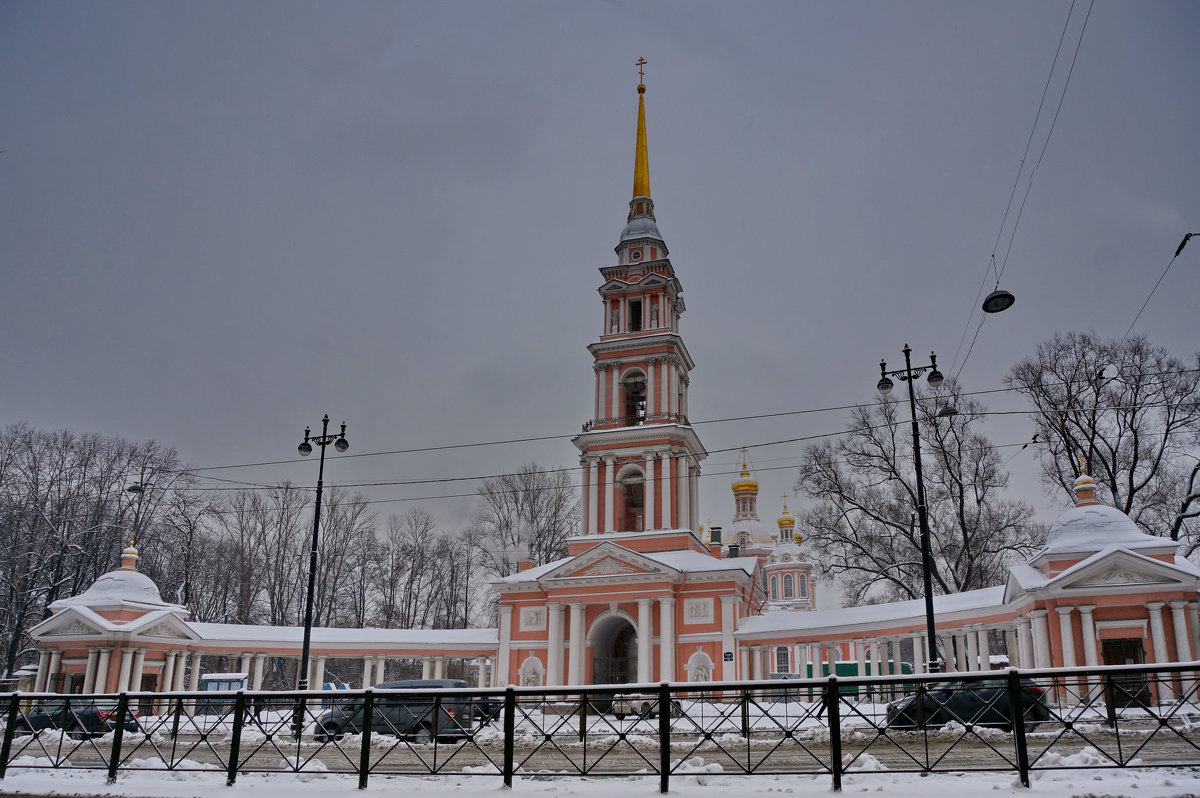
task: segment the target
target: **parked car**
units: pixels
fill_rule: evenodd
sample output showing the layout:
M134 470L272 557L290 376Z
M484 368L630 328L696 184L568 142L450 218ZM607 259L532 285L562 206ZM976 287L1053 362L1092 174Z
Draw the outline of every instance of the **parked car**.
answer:
M382 695L374 696L371 728L372 734L388 734L403 737L417 743L427 743L435 739L451 739L469 736L474 716L474 702L470 696L459 696L439 698L435 714L435 696L429 694L413 695ZM363 722L363 703L361 699L347 702L320 715L316 720L314 734L317 741L329 741L350 733L361 733ZM432 679L385 682L373 686L378 690L467 689L463 680Z
M102 735L115 730L117 702L113 700L52 700L43 702L17 718L15 730L18 735L36 733L46 729L63 729L68 735L86 737ZM136 715L131 709L126 715L123 726L126 731L135 732L141 730Z
M611 712L619 720L623 719L628 715L641 718L656 717L659 711L658 697L654 695L633 693L631 694L617 694L613 696ZM678 715L679 709L675 701L671 701L670 711L672 716Z
M920 695L920 701L915 694L891 703L887 707L887 723L888 727L905 729L943 725L952 721L971 725L999 727L1007 731L1013 730L1007 679L1000 678L977 681L961 681L938 683ZM1038 723L1049 720L1051 715L1047 706L1046 689L1029 679L1021 679L1021 703L1026 729L1031 728Z

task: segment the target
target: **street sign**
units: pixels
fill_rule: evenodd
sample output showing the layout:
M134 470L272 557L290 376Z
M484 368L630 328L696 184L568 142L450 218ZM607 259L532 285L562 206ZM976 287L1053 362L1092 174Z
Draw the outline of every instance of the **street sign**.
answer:
M734 656L733 652L728 652L723 652L723 660L727 662L731 662L734 660Z

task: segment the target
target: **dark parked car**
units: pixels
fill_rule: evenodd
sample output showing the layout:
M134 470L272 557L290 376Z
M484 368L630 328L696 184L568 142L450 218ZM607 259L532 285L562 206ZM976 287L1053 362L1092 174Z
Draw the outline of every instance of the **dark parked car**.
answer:
M449 739L465 737L470 733L474 715L474 702L470 696L441 697L436 700L437 710L435 714L435 696L430 694L378 694L373 701L371 730L373 734L388 734L403 737L417 743L427 743L435 739ZM326 741L362 731L363 719L363 701L353 699L318 716L315 726L315 736L318 741ZM466 683L461 680L432 679L385 682L373 686L377 690L393 690L466 689Z
M890 703L887 712L887 726L894 728L911 728L941 726L953 721L967 725L992 726L1012 731L1012 719L1007 680L1001 678L966 682L962 681L938 683L922 694L919 702L915 695ZM1030 679L1021 679L1021 703L1026 729L1030 729L1036 724L1050 719L1050 712L1046 704L1046 690Z
M50 700L42 703L17 718L15 733L19 735L39 732L45 729L61 729L73 736L99 736L114 730L116 723L116 711L117 705L115 700ZM135 732L140 729L135 713L128 711L123 726L126 731Z

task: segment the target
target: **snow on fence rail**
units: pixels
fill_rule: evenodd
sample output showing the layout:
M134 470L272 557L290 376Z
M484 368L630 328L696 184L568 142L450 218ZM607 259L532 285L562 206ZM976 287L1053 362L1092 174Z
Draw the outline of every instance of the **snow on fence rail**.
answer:
M1136 768L1200 766L1200 662L1165 665L852 678L540 688L307 691L303 692L189 692L74 695L11 693L3 697L4 729L0 754L0 778L14 769L78 769L104 772L110 782L128 771L211 771L231 785L244 773L352 773L365 788L371 775L467 774L512 785L514 776L657 776L663 793L675 774L826 774L840 791L843 773L1014 771L1026 787L1032 771L1080 767Z

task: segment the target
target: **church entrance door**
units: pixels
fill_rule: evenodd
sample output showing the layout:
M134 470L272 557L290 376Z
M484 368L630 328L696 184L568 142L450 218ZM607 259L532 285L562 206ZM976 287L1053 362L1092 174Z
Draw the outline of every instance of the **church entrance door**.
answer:
M593 631L592 649L593 653L593 673L592 684L624 684L636 681L637 657L637 643L636 630L630 622L619 616L613 616Z

